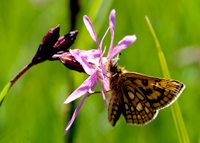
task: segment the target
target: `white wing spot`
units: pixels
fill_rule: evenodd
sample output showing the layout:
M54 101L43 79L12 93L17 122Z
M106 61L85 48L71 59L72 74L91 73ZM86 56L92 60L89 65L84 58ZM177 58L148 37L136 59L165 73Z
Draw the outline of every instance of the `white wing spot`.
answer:
M141 100L145 99L144 98L139 92L136 92L137 97Z
M134 94L132 92L128 92L128 95L131 100L135 99L134 98Z
M151 103L147 102L144 104L148 107L150 107L150 104Z
M149 113L149 109L145 106L145 109L146 113Z
M131 111L134 111L134 107L131 106Z
M129 115L131 114L127 115L127 118L131 119L131 115Z
M166 102L170 100L166 97L165 97L162 99Z
M139 111L143 110L142 104L140 102L136 105L136 109Z
M129 108L127 104L125 104L125 109L128 110L129 110Z

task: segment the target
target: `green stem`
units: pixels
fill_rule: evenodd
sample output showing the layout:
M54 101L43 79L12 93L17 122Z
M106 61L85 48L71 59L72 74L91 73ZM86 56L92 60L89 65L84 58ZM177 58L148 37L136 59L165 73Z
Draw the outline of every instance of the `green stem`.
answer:
M6 85L3 89L0 94L0 107L2 103L5 98L6 95L9 90L16 81L26 72L29 68L33 66L33 65L32 61L31 63L24 67L11 81L7 84Z

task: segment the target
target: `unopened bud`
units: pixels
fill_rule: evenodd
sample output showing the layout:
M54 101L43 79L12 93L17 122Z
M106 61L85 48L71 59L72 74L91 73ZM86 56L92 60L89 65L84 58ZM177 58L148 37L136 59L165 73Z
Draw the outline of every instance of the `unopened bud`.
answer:
M65 52L65 53L58 55L54 55L54 59L55 58L61 59L59 60L68 68L72 70L75 70L79 72L85 72L82 66L83 65L79 65L81 64L77 61L76 60L71 54L70 52Z
M49 44L47 45L53 46L55 44L59 37L60 25L59 25L54 28L50 29L46 35L44 37L41 44L42 45Z
M33 66L34 65L37 64L46 60L58 60L54 58L51 57L56 54L60 54L67 51L67 50L74 42L78 33L78 31L73 31L59 38L59 35L60 27L58 24L58 26L54 28L49 30L48 32L44 37L41 44L40 45L37 52L32 61Z
M55 53L55 49L53 47L57 40L58 40L59 36L60 27L58 24L58 26L54 28L49 30L48 32L44 37L41 44L40 44L37 52L32 61L33 64L37 64L41 62L51 58L51 56Z
M59 53L63 51L63 52L67 51L67 50L74 42L78 33L77 29L76 31L73 31L59 38L53 47L55 48L57 53Z

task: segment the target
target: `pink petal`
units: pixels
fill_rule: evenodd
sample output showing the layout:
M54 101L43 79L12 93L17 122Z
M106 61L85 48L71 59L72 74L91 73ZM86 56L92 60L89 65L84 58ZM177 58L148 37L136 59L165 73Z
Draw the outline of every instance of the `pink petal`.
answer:
M100 57L100 53L99 50L95 49L91 49L93 50L83 51L85 50L80 50L81 52L80 51L80 56L84 58L85 59L92 59L99 58Z
M105 74L105 70L104 66L102 62L102 58L104 53L106 49L105 48L102 54L102 47L103 41L109 30L109 28L108 28L105 33L102 39L99 47L98 48L101 55L100 58L100 64L102 69L103 77Z
M113 9L110 14L109 19L109 23L110 29L111 27L114 31L115 25L115 13L116 13L115 9Z
M85 80L72 94L65 100L64 104L67 104L75 100L85 94L94 83L95 82L97 81L97 76L95 71L91 76L87 77L89 78Z
M91 22L87 16L88 15L84 15L83 18L84 23L86 27L92 38L97 44L99 47L99 42L94 30L94 29Z
M99 87L104 101L106 98L105 97L104 90L102 90L99 84L98 85ZM102 82L101 83L102 85Z
M100 57L100 62L102 70L103 78L107 78L105 76L105 68L102 62L102 57Z
M111 41L108 53L109 56L111 54L114 40L114 29L111 29Z
M109 85L109 81L107 80L103 80L103 81L102 85L105 91L109 91L110 90Z
M105 46L104 50L102 54L102 47L103 41L107 34L110 28L108 28L105 33L100 43L100 46L98 48L100 52L101 55L100 60L100 64L102 69L103 77L105 74L105 69L102 62L102 58L104 53L105 53L106 48Z
M117 12L113 9L110 14L109 20L110 18L109 25L111 32L111 41L108 54L109 56L112 50L114 39L114 35L115 21L115 12Z
M73 50L69 50L69 52L73 55L71 56L75 56L74 57L82 66L85 72L89 75L91 75L94 71L94 70L90 64L85 60L87 59L84 59L84 58L80 56L81 52L79 49L75 49Z
M104 102L105 100L107 104L105 105L105 102L104 104L105 110L107 106L106 105L108 105L108 100L107 102L108 97L106 92L104 91L109 91L109 85L106 85L106 82L108 82L108 80L104 79L105 80L99 79L101 83L103 90L101 88L99 84L97 85L99 86Z
M73 115L66 128L65 131L64 136L70 128L73 123L81 108L83 104L83 103L85 100L90 94L91 93L87 93L83 98L75 110ZM96 87L97 83L96 81L92 86L91 89L92 90Z
M103 41L108 32L110 28L108 28L105 33L100 43L100 46L98 47L102 53L102 47Z
M135 39L137 39L135 35L131 35L133 36L126 36L119 42L117 46L113 49L112 50L109 54L107 58L110 60L117 54L122 50L126 48L131 44L137 40Z
M73 123L81 108L83 103L88 96L90 94L86 94L79 104L75 110L73 115L66 128L65 131L64 136L70 128Z

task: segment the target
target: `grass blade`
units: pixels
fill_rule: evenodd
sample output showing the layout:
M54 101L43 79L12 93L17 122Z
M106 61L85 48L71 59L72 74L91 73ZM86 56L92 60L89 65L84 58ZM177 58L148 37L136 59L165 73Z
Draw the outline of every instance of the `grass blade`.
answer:
M185 127L185 126L180 109L178 102L179 101L175 101L170 107L171 107L171 109L175 125L178 135L180 143L190 143L186 128ZM162 70L164 77L165 78L170 79L170 75L165 58L161 48L160 44L158 40L151 24L147 16L145 16L147 22L151 32L155 40L156 46L157 46L158 54Z

